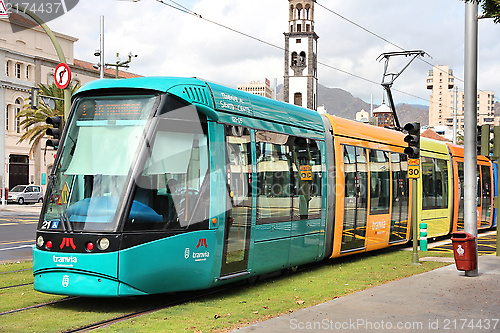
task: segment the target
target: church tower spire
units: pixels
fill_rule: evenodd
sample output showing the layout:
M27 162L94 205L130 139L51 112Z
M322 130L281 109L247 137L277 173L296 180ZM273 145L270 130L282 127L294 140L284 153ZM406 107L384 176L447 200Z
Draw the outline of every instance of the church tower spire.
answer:
M284 101L290 103L315 110L317 109L317 41L318 37L314 30L314 0L289 0L289 32L284 33L285 37L285 62L284 85Z

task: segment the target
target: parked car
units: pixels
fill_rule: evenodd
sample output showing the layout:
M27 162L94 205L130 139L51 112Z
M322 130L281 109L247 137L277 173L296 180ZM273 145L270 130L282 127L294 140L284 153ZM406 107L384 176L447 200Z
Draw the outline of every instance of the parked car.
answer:
M13 202L21 204L28 203L39 203L43 202L43 191L41 186L35 185L17 185L8 192L8 197L7 202L9 203Z

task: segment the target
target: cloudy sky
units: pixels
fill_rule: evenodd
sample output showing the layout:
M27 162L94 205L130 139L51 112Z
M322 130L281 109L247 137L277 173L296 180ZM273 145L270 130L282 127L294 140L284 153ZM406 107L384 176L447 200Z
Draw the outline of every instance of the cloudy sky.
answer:
M53 30L79 38L75 46L75 58L98 62L92 53L99 48L99 16L105 15L105 62L115 62L117 52L124 56L130 52L139 55L133 61L129 70L140 75L194 76L233 87L240 83L277 78L279 83L283 83L284 33L288 27L288 2L284 0L176 0L176 2L212 21L220 23L279 47L270 46L172 8L155 0L143 0L136 2L113 0L81 0L74 9L48 24ZM459 0L348 0L316 0L319 4L351 20L396 45L408 50L422 49L430 55L425 60L434 65L448 65L453 69L456 77L463 80L465 4ZM320 62L378 83L382 79L383 65L375 59L383 52L400 51L396 47L350 23L317 4L315 10L315 31L318 35L318 58ZM494 25L491 19L479 20L479 42L478 89L496 91L500 101L500 24ZM375 103L381 103L383 89L379 84L371 83L320 64L317 77L322 85L344 89L368 102L372 94ZM427 104L430 92L426 90L426 78L431 65L417 59L395 82L394 88L423 99L396 92L394 94L395 102ZM395 71L405 65L405 59L397 59L389 66ZM463 90L463 82L457 80L459 88ZM174 5L170 0L162 0L167 4Z

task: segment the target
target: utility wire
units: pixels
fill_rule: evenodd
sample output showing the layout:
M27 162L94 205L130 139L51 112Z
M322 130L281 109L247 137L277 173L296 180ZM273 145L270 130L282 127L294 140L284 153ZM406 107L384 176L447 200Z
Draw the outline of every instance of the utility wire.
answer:
M208 19L197 13L179 4L173 0L168 0L176 5L175 6L165 2L162 0L156 0L156 1L174 9L178 10L184 13L188 14L236 33L259 42L280 50L286 52L285 48L271 43L256 37L248 34L227 26L215 21ZM319 64L342 73L365 81L376 85L380 85L380 83L363 77L353 73L346 71L334 66L318 61L318 65ZM434 104L438 104L437 102L433 102L428 99L406 92L393 88L393 90L406 95ZM374 33L370 32L372 34L381 38L385 41L403 50L402 48L381 37ZM363 30L368 31L368 30L356 24L358 26L362 28ZM345 19L344 17L336 13L335 14ZM326 8L321 5L323 8Z
M351 24L352 24L366 32L401 50L405 50L404 48L392 42L378 34L368 29L342 15L323 5L315 0L313 0L317 5L323 8L329 12L335 15ZM433 64L422 57L418 57L418 59L425 63L429 65L433 68L446 74L450 74ZM459 77L452 76L457 80L465 84L465 81ZM496 98L494 99L500 102L500 99ZM484 92L482 89L478 91Z

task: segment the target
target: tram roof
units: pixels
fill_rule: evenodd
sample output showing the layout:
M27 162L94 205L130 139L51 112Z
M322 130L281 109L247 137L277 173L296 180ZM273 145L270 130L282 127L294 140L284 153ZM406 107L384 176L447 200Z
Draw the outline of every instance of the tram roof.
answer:
M464 147L460 145L458 145L451 143L447 143L450 153L453 157L464 157ZM477 159L478 161L487 162L491 162L488 157L480 155L477 155Z
M217 121L219 111L243 117L256 118L304 128L315 131L324 132L321 116L315 111L290 104L255 95L213 83L208 82L195 78L163 77L142 77L127 79L106 79L93 81L80 88L75 96L89 91L107 89L140 89L171 93L191 103L207 106L214 111L206 111L206 115ZM194 94L192 90L188 88L197 88ZM208 94L211 98L202 98Z
M389 144L391 145L404 147L407 145L404 141L405 135L401 132L389 129L366 124L359 122L330 115L326 115L332 126L333 134L350 138L369 141Z

